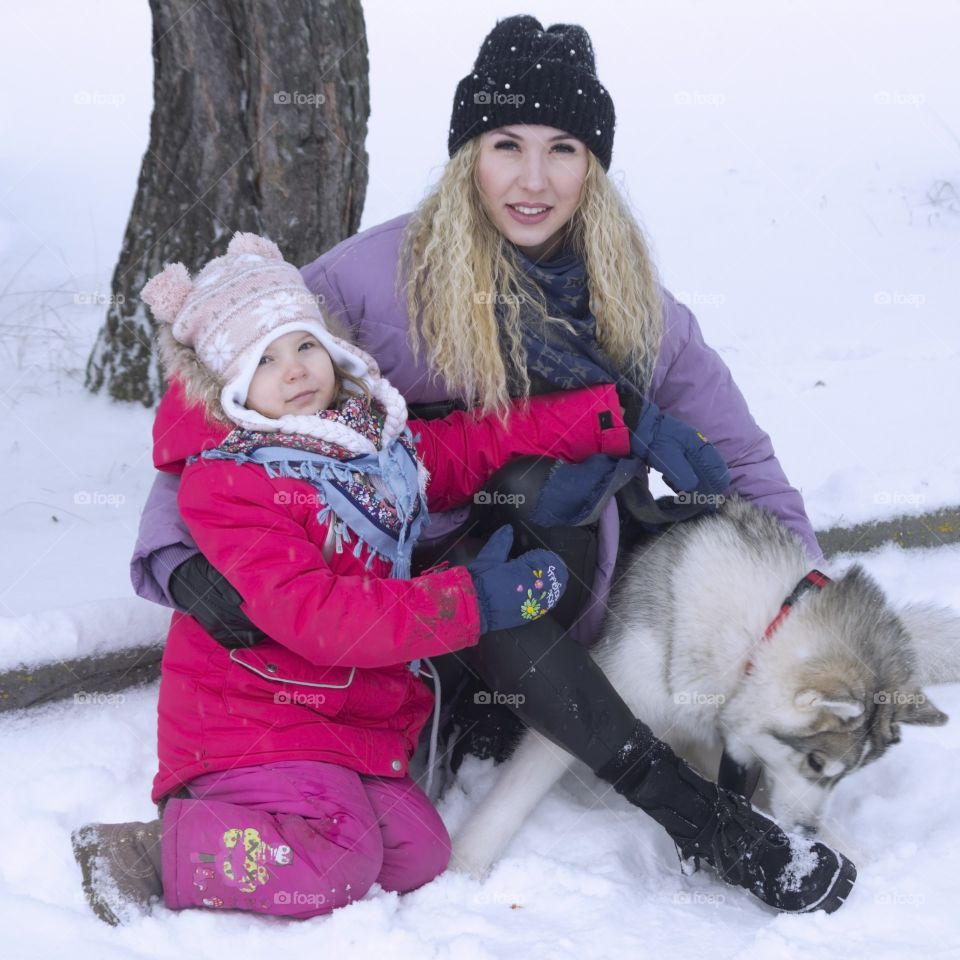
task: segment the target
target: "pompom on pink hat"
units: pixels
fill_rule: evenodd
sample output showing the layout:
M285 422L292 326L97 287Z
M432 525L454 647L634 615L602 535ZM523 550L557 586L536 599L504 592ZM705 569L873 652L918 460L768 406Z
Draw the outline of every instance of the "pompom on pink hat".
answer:
M305 285L298 269L284 260L278 246L270 240L251 233L236 233L223 256L209 261L192 281L183 263L170 263L144 286L141 295L160 323L169 324L174 340L194 351L197 359L221 386L220 401L224 414L236 424L250 430L298 433L329 439L359 453L372 452L367 438L330 436L331 427L338 426L313 415L288 415L274 420L244 406L250 384L265 348L279 337L298 330L313 334L343 371L365 381L387 414L383 435L384 444L401 433L406 423L406 404L396 389L381 377L375 360L359 348L329 333L315 297ZM344 389L357 391L357 387L346 381Z

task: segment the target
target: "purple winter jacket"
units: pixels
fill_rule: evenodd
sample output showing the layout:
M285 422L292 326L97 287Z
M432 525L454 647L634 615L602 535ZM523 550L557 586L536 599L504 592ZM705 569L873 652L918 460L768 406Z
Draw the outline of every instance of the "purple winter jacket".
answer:
M775 455L769 436L754 421L743 397L719 355L704 343L697 321L690 310L663 288L664 334L648 396L661 410L700 430L715 445L730 467L734 491L771 512L802 538L813 562L822 556L799 492L790 485ZM396 282L400 242L407 214L346 239L300 271L309 289L321 297L324 310L350 332L357 343L377 360L383 373L411 404L448 399L452 393L414 357L409 343L407 308ZM138 539L131 563L131 577L136 593L147 599L174 607L168 591L169 575L177 565L198 551L177 509L178 476L159 472L142 513ZM593 587L594 600L577 625L578 640L588 643L595 639L611 581L619 534L616 500L612 500L604 512L599 525L598 566ZM437 539L466 521L468 507L432 518L422 540Z

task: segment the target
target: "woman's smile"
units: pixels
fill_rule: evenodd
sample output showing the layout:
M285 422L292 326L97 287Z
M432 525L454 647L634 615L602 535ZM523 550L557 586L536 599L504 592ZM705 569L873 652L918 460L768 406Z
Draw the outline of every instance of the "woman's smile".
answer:
M546 220L553 208L549 206L541 204L506 204L507 208L513 218L519 223L527 225L533 225L541 223Z

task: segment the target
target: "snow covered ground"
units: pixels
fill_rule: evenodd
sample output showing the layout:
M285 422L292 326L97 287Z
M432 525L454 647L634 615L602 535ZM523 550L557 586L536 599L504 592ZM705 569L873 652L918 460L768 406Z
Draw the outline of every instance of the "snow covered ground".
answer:
M87 820L151 819L155 813L147 795L154 768L155 687L47 707L0 721L0 809L8 826L0 868L0 923L5 931L3 957L14 959L68 955L79 960L111 958L220 958L237 953L329 957L459 960L656 957L782 960L960 956L960 930L956 918L956 864L960 849L955 797L960 783L960 685L930 688L931 700L956 719L940 729L905 728L903 738L884 758L838 785L828 824L859 868L859 880L848 903L834 916L779 917L705 873L682 877L672 845L658 827L595 781L569 775L548 797L483 883L450 873L402 899L378 890L327 918L302 923L211 912L159 910L131 927L113 930L92 917L83 901L69 843L70 829ZM908 553L889 547L867 558L867 566L896 599L933 596L960 607L959 548ZM468 760L440 809L453 830L493 781L492 763Z
M960 501L960 446L956 442L960 218L960 95L955 66L960 9L954 2L678 2L648 7L560 0L526 6L544 22L584 22L594 38L600 75L614 95L619 121L612 168L648 228L665 282L694 308L709 340L729 364L818 526L921 511ZM551 795L486 884L449 876L402 900L382 893L324 920L299 925L245 917L163 913L121 932L98 925L80 902L68 831L86 819L150 818L155 690L147 689L0 719L0 812L8 826L0 879L3 957L212 957L237 948L413 958L690 956L763 957L960 956L960 924L955 920L959 723L936 730L910 729L889 756L839 787L833 813L856 855L861 877L849 905L833 917L777 918L704 876L680 878L670 844L624 804L571 779ZM151 639L163 632L166 614L131 597L126 565L151 477L149 410L115 407L82 391L83 366L101 317L146 141L151 99L150 25L146 3L48 1L4 9L0 38L0 397L0 667ZM416 204L441 167L452 91L496 17L519 12L514 3L462 4L366 0L371 60L370 184L363 226L371 226ZM957 548L909 553L890 548L867 558L867 565L898 599L930 599L960 607ZM453 828L491 780L488 766L476 763L441 808ZM932 693L948 714L960 710L960 687Z

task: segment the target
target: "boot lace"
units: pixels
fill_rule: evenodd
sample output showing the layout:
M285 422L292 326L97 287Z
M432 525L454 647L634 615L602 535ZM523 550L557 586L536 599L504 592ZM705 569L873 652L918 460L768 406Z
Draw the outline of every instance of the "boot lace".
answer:
M682 859L693 859L695 869L699 870L701 859L712 865L727 881L740 886L746 886L751 873L745 868L756 850L764 845L779 847L787 846L789 841L778 826L772 821L759 815L745 799L735 794L719 790L716 815L701 833L678 850Z

